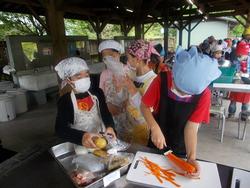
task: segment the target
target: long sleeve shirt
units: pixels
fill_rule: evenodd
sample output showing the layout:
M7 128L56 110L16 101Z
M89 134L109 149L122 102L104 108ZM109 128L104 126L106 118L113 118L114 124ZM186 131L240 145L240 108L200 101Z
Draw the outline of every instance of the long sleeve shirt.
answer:
M80 145L82 144L82 137L85 132L72 128L71 127L71 126L74 122L74 110L73 105L70 94L71 93L67 93L59 98L57 105L57 114L55 128L56 134L67 141ZM101 89L97 88L94 89L96 90L90 90L91 94L96 96L99 101L99 103L101 118L105 126L106 127L110 127L114 128L114 122L106 104L105 97ZM86 97L86 93L84 94L76 96L77 98Z

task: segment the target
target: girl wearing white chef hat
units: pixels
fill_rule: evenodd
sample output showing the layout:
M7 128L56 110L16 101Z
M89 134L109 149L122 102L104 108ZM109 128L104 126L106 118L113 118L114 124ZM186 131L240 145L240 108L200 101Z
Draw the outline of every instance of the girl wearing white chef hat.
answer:
M142 98L141 108L145 118L150 128L151 134L151 139L149 145L151 147L162 149L167 146L172 149L175 154L183 157L187 157L187 161L195 166L198 172L186 175L190 177L197 177L200 171L198 163L196 161L196 156L197 134L199 124L203 122L208 123L209 121L209 114L211 93L208 87L211 82L220 76L221 72L218 68L217 61L206 55L198 53L197 48L193 46L188 52L179 47L176 51L175 61L172 72L170 71L163 72L155 78L147 91ZM152 115L150 109L152 106L154 110Z
M120 62L120 57L123 50L121 44L116 41L112 40L106 40L101 42L99 46L99 53L101 53L104 62L107 68L101 73L99 86L103 91L105 95L109 111L110 111L113 117L115 124L115 128L117 132L117 137L130 143L131 139L131 134L127 134L129 129L132 125L128 119L126 110L128 98L128 93L126 88L122 88L122 82L124 77L127 70L127 66Z
M83 59L76 57L70 57L72 58L67 58L61 61L55 66L55 70L57 71L58 75L63 82L62 89L65 87L66 83L71 87L71 91L66 93L60 97L57 104L58 108L55 129L57 134L62 138L70 142L90 148L96 147L93 141L93 137L98 137L101 135L97 134L101 131L111 134L115 138L116 136L113 127L114 125L112 117L108 110L105 100L104 94L101 89L95 88L95 90L91 90L90 87L91 83L89 75L89 69L86 63Z

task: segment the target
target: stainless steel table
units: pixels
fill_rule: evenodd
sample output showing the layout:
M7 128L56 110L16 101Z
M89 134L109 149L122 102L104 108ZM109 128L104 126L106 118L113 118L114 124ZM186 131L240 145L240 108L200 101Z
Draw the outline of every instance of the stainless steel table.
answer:
M224 83L214 83L213 85L213 89L217 90L226 91L241 92L250 93L250 85L246 84L238 84L232 83L234 84Z
M41 145L35 146L21 153L5 162L0 165L0 187L5 188L75 188L69 177L62 169L49 152L48 149L52 146L59 143L52 144L46 145ZM229 188L231 180L233 168L226 166L217 164L222 186L222 188ZM109 185L109 188L129 188L127 187L136 188L140 188L140 186L129 184L126 180L124 176ZM155 152L155 151L149 148L137 145L132 145L128 151L135 153L136 151Z

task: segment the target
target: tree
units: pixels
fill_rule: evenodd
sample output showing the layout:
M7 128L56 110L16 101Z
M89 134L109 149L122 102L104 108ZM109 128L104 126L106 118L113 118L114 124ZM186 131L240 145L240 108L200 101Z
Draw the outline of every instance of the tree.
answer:
M155 38L159 39L164 37L163 34L163 27L158 23L154 23L152 26L145 35L145 38L148 39L157 39ZM170 28L169 29L169 37L175 38L176 37L176 33L177 33L176 29ZM145 30L149 29L147 28L152 24L145 24L144 29Z
M95 32L92 27L90 23L86 21L71 19L66 19L64 20L65 24L66 35L73 35L88 36L89 39L96 39L96 35Z
M238 24L233 27L230 31L229 34L230 32L230 36L237 37L241 37L244 31L245 27L241 24L238 23ZM240 16L237 16L237 18L245 24L246 22L247 21Z
M31 15L15 13L0 12L0 20L1 24L0 31L0 40L2 40L8 35L38 35L40 36L46 34L46 32L42 25ZM40 18L43 20L45 20L44 16Z
M109 24L108 23L101 34L102 38L105 39L112 39L116 36L122 36L122 33L119 25Z

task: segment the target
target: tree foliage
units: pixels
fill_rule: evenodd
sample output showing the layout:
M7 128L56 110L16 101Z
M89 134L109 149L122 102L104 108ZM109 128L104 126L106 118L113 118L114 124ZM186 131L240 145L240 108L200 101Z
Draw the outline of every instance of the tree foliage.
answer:
M0 12L0 37L1 41L5 36L10 35L38 35L40 36L46 34L46 32L42 25L31 15L15 13ZM43 20L45 20L44 16L40 18Z
M238 24L234 26L230 32L230 35L234 37L241 37L243 33L245 28L244 27L242 24L238 23ZM244 20L241 16L237 16L237 18L245 24L246 23L245 18Z
M95 32L90 23L85 21L72 19L65 19L65 27L66 35L73 35L88 36L89 39L96 39L96 35Z

